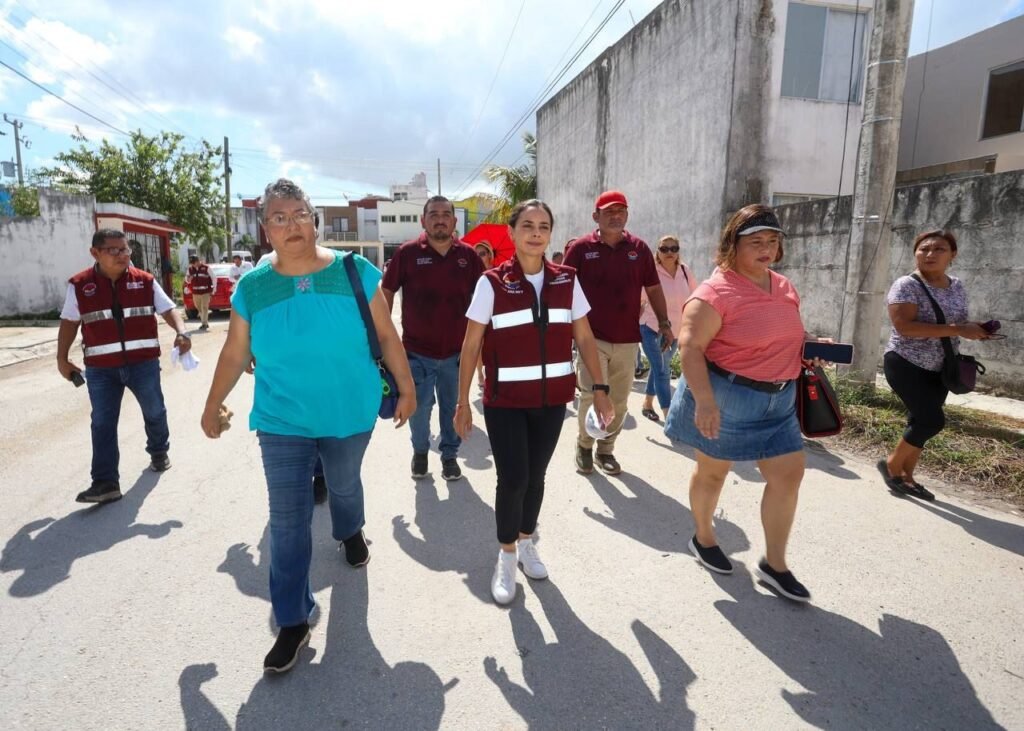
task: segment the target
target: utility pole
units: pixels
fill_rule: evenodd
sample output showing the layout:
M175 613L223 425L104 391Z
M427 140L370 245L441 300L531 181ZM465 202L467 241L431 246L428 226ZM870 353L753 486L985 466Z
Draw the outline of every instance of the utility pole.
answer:
M850 305L844 309L839 338L851 337L855 348L854 360L848 371L853 380L865 384L874 384L878 367L885 294L889 285L891 231L891 216L894 203L898 144L913 5L913 0L885 0L874 4L874 16L864 98L861 142L859 147L855 191L852 208L851 242L843 302Z
M16 157L17 173L19 186L24 186L24 180L22 163L20 147L21 147L21 139L19 135L20 130L23 126L23 123L15 119L10 118L4 112L4 121L12 125L14 132L14 136L16 152Z
M441 196L441 169L440 158L437 158L437 194Z
M223 154L224 174L225 188L225 231L226 253L230 256L232 247L231 224L231 206L230 183L231 170L229 160L229 140L227 136L224 137Z

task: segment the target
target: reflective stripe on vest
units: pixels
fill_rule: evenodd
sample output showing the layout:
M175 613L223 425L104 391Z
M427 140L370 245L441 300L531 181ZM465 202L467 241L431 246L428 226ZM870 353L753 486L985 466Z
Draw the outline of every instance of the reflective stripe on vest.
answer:
M122 352L122 344L119 342L82 348L85 357L98 356ZM127 341L124 344L124 351L138 350L148 348L159 348L159 339L142 339Z
M112 310L108 309L104 309L84 314L81 318L83 323L89 323L103 320L114 319ZM141 307L132 307L123 309L123 316L126 318L130 317L149 316L156 314L154 306L143 306Z
M492 327L496 330L533 323L533 312L529 309L524 309L491 316ZM572 322L571 309L559 309L548 310L548 323L568 324Z
M542 370L543 366L537 365L533 366L511 367L498 367L498 382L517 382L541 380L544 375ZM546 370L547 378L565 377L574 373L572 362L547 363Z

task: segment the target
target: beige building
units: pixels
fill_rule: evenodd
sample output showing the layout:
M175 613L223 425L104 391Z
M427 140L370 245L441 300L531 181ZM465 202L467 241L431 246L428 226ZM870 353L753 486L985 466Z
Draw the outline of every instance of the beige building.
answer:
M898 164L901 183L949 175L1024 169L1024 15L932 51L911 57L908 62Z

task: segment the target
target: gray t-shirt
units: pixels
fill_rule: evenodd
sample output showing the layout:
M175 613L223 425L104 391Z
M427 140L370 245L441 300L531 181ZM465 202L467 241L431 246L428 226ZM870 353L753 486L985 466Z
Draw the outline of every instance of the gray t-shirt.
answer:
M944 358L941 339L936 337L910 337L899 334L893 327L885 352L895 352L913 364L930 371L940 371ZM908 275L898 278L891 287L887 296L887 305L912 303L918 306L915 321L934 324L938 322L932 305L919 282ZM944 314L946 323L957 324L968 322L968 302L966 290L958 278L949 276L950 284L948 288L936 288L926 285ZM959 352L959 338L951 337L954 351Z

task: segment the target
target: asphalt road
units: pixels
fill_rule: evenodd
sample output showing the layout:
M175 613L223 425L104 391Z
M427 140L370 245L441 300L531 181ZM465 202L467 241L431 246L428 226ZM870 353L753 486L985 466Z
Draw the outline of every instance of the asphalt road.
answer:
M199 417L225 327L219 319L210 332L193 337L202 364L197 372L164 369L164 388L170 414L173 469L159 476L148 471L140 411L127 395L120 430L123 501L100 507L76 505L74 495L89 484L88 394L59 379L51 356L0 369L0 619L0 727L42 729L260 728L482 729L713 728L955 729L1024 728L1024 518L983 505L957 489L935 485L939 500L929 505L889 496L870 463L812 445L789 557L792 568L815 594L811 606L795 606L754 583L750 574L764 548L758 516L761 478L750 464L737 465L720 502L719 541L739 566L734 576L716 577L698 567L684 548L693 530L685 488L694 462L650 421L630 417L616 452L627 472L616 478L578 476L573 468L574 421L569 417L549 473L538 544L552 578L536 583L520 575L520 593L510 608L495 607L488 594L496 551L492 507L494 476L486 436L478 427L462 450L463 481L444 484L436 451L431 456L432 477L418 482L410 479L408 433L379 422L363 467L372 562L363 570L348 568L330 538L327 508L317 508L312 577L322 615L296 669L284 677L264 678L260 664L274 637L268 598L265 486L255 436L245 429L252 382L244 377L228 402L236 413L234 427L215 443L201 435Z

